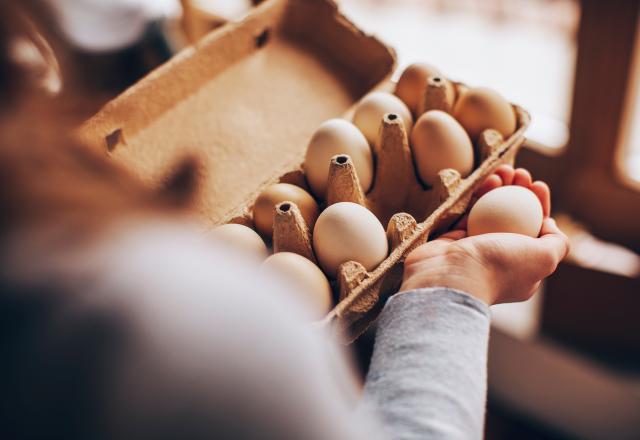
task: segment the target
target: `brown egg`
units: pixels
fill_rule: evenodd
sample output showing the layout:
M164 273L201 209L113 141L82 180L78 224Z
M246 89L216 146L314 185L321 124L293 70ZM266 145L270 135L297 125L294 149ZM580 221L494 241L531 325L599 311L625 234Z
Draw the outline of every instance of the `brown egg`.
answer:
M263 263L261 268L280 277L290 285L292 291L300 296L311 308L316 318L320 318L328 312L332 304L332 292L330 284L323 272L312 262L306 258L294 253L286 252L279 252L268 257Z
M373 181L373 155L370 147L366 139L359 129L350 122L343 119L329 119L321 124L314 134L308 146L303 166L308 183L313 193L320 198L325 198L330 161L333 156L341 154L346 154L350 156L354 164L363 191L368 191Z
M313 233L313 247L317 258L324 271L331 277L335 277L340 264L351 260L361 263L367 270L371 270L378 266L388 255L388 244L385 230L380 222L372 212L360 205L348 202L342 202L331 205L322 212L318 218Z
M410 134L413 123L413 119L410 111L404 103L398 98L390 93L382 92L372 92L365 96L358 104L355 109L353 120L354 125L363 133L370 145L374 146L378 143L379 137L379 132L383 117L388 113L393 113L397 115L403 123L406 132Z
M453 113L456 118L465 129L472 139L476 140L485 129L494 129L501 133L505 138L509 137L516 129L516 116L511 104L495 91L487 88L470 88L464 92L455 104Z
M499 232L507 232L525 235L532 237L538 237L542 226L543 218L543 212L541 204L537 196L527 188L512 185L500 187L485 194L477 201L470 211L468 221L468 236Z
M404 70L396 85L394 94L399 97L407 106L414 115L417 115L421 100L423 99L426 90L428 78L432 76L440 76L441 74L439 70L433 66L421 63L416 63L409 66Z
M474 159L473 145L469 137L461 125L448 113L438 110L432 110L423 114L417 121L411 134L411 146L416 167L420 180L429 185L433 185L436 180L439 171L446 168L452 168L460 172L462 177L468 176L473 169Z
M296 204L310 229L312 229L318 214L319 209L317 204L311 195L300 187L291 184L283 183L277 183L264 190L256 200L254 206L253 215L255 226L259 233L265 237L272 237L275 206L280 203L286 201L292 202Z
M215 228L210 232L209 237L222 244L247 255L252 258L261 260L267 257L268 253L267 247L259 235L252 229L246 226L238 224L225 224Z

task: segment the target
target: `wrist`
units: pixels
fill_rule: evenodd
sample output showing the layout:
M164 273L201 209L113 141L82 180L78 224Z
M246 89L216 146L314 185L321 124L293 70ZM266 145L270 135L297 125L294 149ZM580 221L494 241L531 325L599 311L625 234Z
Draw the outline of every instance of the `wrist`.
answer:
M405 269L405 275L399 292L427 288L449 288L464 292L478 299L488 305L494 304L497 296L496 284L487 269L468 255L462 255L452 252L448 252L421 263L419 270Z

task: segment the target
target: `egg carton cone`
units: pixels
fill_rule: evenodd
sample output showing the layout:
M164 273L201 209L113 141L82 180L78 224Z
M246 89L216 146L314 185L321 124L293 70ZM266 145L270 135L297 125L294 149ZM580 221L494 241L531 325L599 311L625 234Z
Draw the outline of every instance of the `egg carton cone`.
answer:
M317 264L312 245L311 237L311 231L304 219L297 205L293 202L284 201L275 206L273 237L273 249L274 253L281 252L290 252L298 254Z
M428 78L427 85L424 96L420 103L418 114L420 115L431 110L440 110L451 114L455 100L462 90L459 91L456 85L442 76L439 75Z

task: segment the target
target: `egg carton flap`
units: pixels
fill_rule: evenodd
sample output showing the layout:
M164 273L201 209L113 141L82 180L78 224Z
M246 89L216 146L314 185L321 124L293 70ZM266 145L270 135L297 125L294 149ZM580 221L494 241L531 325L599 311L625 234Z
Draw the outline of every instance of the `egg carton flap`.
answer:
M394 52L378 40L361 32L339 12L332 0L266 0L241 22L228 24L214 31L194 46L186 49L111 102L80 128L79 135L84 142L105 152L151 185L158 185L169 168L184 155L196 155L202 162L204 173L197 208L205 224L216 225L237 214L237 209L252 200L264 185L280 177L285 170L300 162L310 136L322 121L344 113L371 89L388 80L395 66Z

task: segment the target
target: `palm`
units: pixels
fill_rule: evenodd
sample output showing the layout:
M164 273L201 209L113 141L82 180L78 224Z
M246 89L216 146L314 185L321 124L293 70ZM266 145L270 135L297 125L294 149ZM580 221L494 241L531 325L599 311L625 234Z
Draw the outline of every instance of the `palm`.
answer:
M547 257L534 251L537 246L536 239L523 235L510 233L492 233L461 239L452 244L462 248L485 266L501 276L497 280L498 299L502 298L501 302L509 302L526 300L537 290L539 280L549 275L549 264L543 260Z

